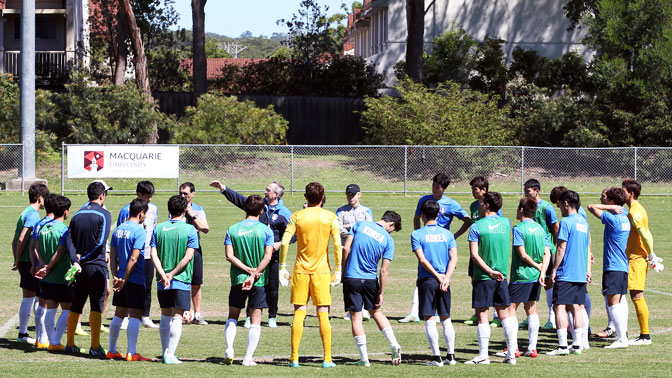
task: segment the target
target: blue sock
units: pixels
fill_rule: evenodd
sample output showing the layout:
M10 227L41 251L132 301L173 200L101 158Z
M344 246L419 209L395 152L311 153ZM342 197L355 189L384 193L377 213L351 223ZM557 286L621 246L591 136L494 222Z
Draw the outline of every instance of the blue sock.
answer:
M586 293L585 302L585 306L588 317L590 320L591 314L592 303L588 293ZM588 329L588 334L592 333L590 327Z

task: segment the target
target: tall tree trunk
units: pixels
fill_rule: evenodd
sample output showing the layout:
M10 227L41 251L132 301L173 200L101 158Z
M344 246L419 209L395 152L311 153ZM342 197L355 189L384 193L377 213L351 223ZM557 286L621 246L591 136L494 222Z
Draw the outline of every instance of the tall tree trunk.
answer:
M205 50L205 15L204 8L207 0L191 0L193 28L193 42L192 46L193 66L193 103L196 104L198 97L207 92L207 62Z
M407 26L406 61L406 73L412 80L419 83L422 82L423 72L423 54L424 48L423 44L424 36L424 0L406 0Z
M145 93L149 101L153 103L147 68L147 61L141 36L141 34L137 26L135 17L131 5L130 0L119 0L125 14L134 55L136 81L140 90ZM155 144L158 142L158 132L157 125L153 125L150 134L146 143Z
M126 40L128 36L127 24L125 14L120 6L117 11L117 32L115 36L116 41L116 61L114 77L114 85L117 86L123 85L125 77L127 61L127 47Z

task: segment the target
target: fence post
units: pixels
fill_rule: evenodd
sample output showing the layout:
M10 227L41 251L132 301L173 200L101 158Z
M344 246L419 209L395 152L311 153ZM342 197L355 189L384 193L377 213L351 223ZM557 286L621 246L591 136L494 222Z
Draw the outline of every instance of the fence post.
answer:
M62 155L61 162L61 195L64 195L65 187L65 146L66 146L64 142L62 142L62 146L61 155Z
M176 192L179 193L180 185L180 161L181 149L182 145L178 144L178 173L176 181Z
M22 195L25 195L25 153L26 155L24 143L23 141L21 144L21 160L22 164L21 173L22 171L21 178L21 189Z
M523 145L521 148L521 172L520 177L521 191L521 195L524 195L524 162L525 152L525 148Z
M290 181L291 193L294 194L294 146L290 146Z
M637 180L637 164L638 152L638 148L636 147L634 147L634 179Z
M408 195L407 194L407 172L408 166L407 168L408 156L408 146L404 146L404 196Z

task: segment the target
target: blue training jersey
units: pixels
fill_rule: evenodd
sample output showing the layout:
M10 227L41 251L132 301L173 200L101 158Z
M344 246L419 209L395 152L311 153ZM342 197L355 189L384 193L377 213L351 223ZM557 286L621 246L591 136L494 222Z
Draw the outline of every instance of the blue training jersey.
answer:
M449 249L457 247L456 242L452 233L446 229L438 226L436 223L432 225L427 225L415 231L411 234L411 243L413 251L422 250L425 257L436 271L441 274L446 273L450 260ZM418 279L434 276L418 263Z
M577 212L579 216L583 217L584 220L587 220L587 215L583 207L581 206L580 205L577 211Z
M569 282L586 283L587 263L588 258L587 253L589 242L589 226L586 220L577 214L572 214L560 220L560 226L558 234L558 242L562 241L566 241L565 253L556 273L556 280L560 281Z
M460 220L468 216L467 212L462 208L458 202L444 195L437 203L440 205L439 214L436 220L438 226L442 227L449 231L450 225L454 217L456 217ZM421 214L421 205L428 200L433 199L433 195L426 195L420 198L417 205L415 215L419 217Z
M604 231L603 268L604 271L616 271L629 272L629 265L626 253L626 247L631 228L630 222L628 218L628 210L623 207L623 213L619 214L614 214L607 211L602 212L601 220L605 227Z
M140 252L138 259L128 280L131 283L145 285L145 260L143 256L143 252L145 248L146 232L142 226L134 222L126 221L117 227L112 235L110 246L116 248L118 269L116 275L119 279L124 277L128 263L132 255L134 249L138 249ZM113 271L117 267L112 267Z
M383 226L377 223L368 221L359 221L350 229L349 234L354 237L349 254L345 263L344 277L349 278L376 279L378 271L378 264L381 259L393 260L394 254L394 242L389 233L385 230Z
M31 238L37 242L39 239L39 232L40 228L46 224L50 223L54 221L54 219L48 216L45 216L45 217L41 219L35 227L31 236Z

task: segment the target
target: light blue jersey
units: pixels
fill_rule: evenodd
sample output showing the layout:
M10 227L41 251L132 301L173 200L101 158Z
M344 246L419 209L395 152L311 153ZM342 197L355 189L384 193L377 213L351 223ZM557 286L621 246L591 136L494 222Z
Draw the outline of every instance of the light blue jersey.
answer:
M629 272L629 265L626 253L626 247L631 228L630 222L628 218L628 210L623 207L623 213L619 214L613 214L607 211L602 211L601 222L605 225L604 234L603 267L603 271L616 271Z
M146 232L142 226L134 222L126 221L116 228L112 235L110 246L116 248L118 269L116 275L119 279L124 277L128 263L132 255L134 249L138 249L140 254L128 280L131 283L145 285L145 260L143 256L143 252L145 248ZM113 270L117 267L112 267Z
M468 216L467 212L454 200L444 195L438 202L439 208L439 213L437 219L437 225L446 229L449 230L453 217L457 217L460 220ZM417 205L415 215L419 217L421 214L421 207L423 203L430 199L434 199L433 195L426 195L420 198Z
M349 278L376 279L378 271L378 264L381 259L393 260L394 254L394 242L391 236L380 224L368 221L358 221L350 230L349 234L354 237L349 255L345 264L344 277Z
M572 214L560 220L560 226L558 234L558 242L565 241L566 245L564 256L560 264L556 273L556 280L561 281L568 282L587 283L587 262L588 258L587 253L589 242L589 225L579 214Z
M452 233L446 229L439 226L436 224L431 225L427 225L415 231L411 234L411 243L413 251L422 250L424 255L436 272L442 274L446 273L450 260L449 249L457 247L456 242ZM418 263L418 279L434 276Z
M587 215L583 207L581 206L580 205L577 211L578 215L579 215L585 220L587 220Z

